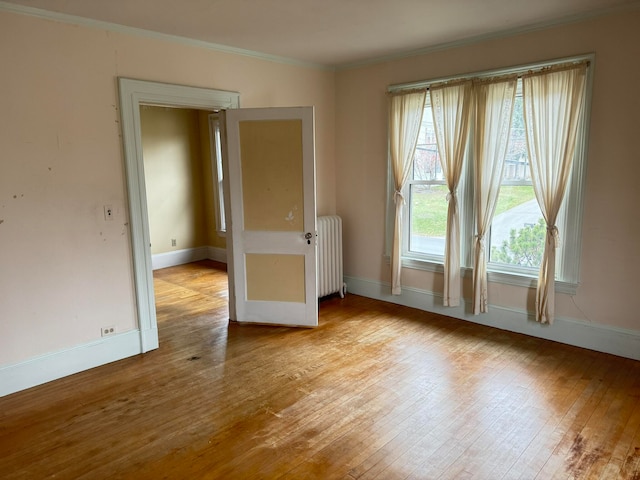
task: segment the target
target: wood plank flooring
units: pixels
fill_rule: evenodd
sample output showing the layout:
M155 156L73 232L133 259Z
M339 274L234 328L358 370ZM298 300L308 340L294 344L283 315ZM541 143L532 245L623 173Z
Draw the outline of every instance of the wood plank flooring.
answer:
M348 294L345 299L329 298L320 303L320 326L314 330L228 324L226 276L223 265L207 261L154 272L161 349L0 398L0 479L452 479L640 479L640 362L510 333Z

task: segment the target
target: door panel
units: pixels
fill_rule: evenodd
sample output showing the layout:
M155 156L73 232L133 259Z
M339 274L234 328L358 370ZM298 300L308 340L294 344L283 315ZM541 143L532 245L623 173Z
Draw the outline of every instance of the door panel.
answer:
M245 255L246 263L246 270L247 300L291 302L305 303L304 284L296 280L304 277L304 255L276 254L262 254L250 253ZM279 281L273 282L273 271L281 273Z
M315 174L313 109L309 107L292 108L238 109L224 112L228 163L229 195L230 199L227 219L230 223L228 242L231 246L230 311L232 321L301 326L317 326Z
M242 178L244 213L244 229L251 231L300 231L304 225L303 204L304 206L303 184L302 120L260 121L244 121L239 123L242 158Z

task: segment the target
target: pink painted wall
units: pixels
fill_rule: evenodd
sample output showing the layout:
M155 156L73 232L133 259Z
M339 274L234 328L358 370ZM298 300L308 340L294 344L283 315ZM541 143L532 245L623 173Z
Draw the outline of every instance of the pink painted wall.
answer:
M136 327L136 316L123 156L119 125L117 76L241 92L241 107L315 105L318 209L320 214L335 213L334 108L334 72L273 62L160 40L51 21L0 11L0 148L0 367L99 340L101 326L114 325L120 333ZM115 220L104 221L103 204L115 207Z
M640 150L636 141L640 130L640 97L636 94L640 81L640 11L636 10L536 32L492 40L342 71L336 75L336 151L340 174L336 177L338 214L344 218L345 275L376 282L390 282L390 269L384 256L387 162L387 109L385 92L388 85L431 79L518 65L592 52L596 54L582 243L581 283L575 296L557 295L557 316L608 326L640 331L640 320L634 300L638 295L640 264L640 189L637 184L640 173ZM492 284L489 291L491 304L522 310L531 306L533 290L508 285ZM442 275L405 268L402 284L431 292L442 292ZM471 298L470 284L464 284L464 296Z

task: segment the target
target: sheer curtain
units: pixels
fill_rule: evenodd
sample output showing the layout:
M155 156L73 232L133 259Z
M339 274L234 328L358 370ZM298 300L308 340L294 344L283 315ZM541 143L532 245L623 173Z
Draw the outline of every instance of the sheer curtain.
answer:
M457 190L461 174L466 148L469 129L470 114L472 106L472 83L468 80L432 86L429 88L437 146L443 171L449 191L447 196L448 205L444 267L444 295L443 302L444 306L458 306L460 302L460 235Z
M534 191L547 225L545 245L538 281L536 296L536 320L542 323L553 323L555 302L555 270L556 250L559 240L559 232L555 222L567 188L576 146L578 128L584 108L586 91L586 74L587 62L581 64L555 67L523 76L523 94L524 116L528 151Z
M487 271L485 245L485 236L490 226L494 214L503 173L517 84L517 75L507 77L474 81L473 91L475 100L474 151L475 168L474 189L474 199L476 214L476 235L474 243L473 300L473 314L488 312L487 279Z
M403 206L405 202L402 191L411 171L416 146L424 109L426 96L426 90L391 94L389 104L390 152L394 185L395 221L391 260L392 278L392 295L401 295L401 257L403 222Z

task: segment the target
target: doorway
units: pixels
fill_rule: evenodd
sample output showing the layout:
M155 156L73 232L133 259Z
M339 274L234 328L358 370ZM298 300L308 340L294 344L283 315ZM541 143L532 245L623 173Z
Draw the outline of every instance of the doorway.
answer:
M211 138L210 111L159 106L142 105L140 113L141 119L141 130L154 284L155 309L159 330L159 341L166 341L171 328L168 319L182 318L194 310L196 299L204 300L201 295L207 292L219 299L227 300L226 279L223 285L199 285L198 279L211 277L223 267L226 272L226 266L202 260L215 260L226 263L226 248L225 239L218 230L219 218L216 200L218 196L217 159L216 138ZM172 298L167 299L167 291L171 292ZM208 271L207 266L212 266L213 272Z
M129 208L135 289L141 353L158 348L158 332L153 284L152 259L150 244L149 218L142 147L140 106L145 105L185 108L212 111L222 109L239 108L239 93L233 92L122 78L118 78L126 177Z

